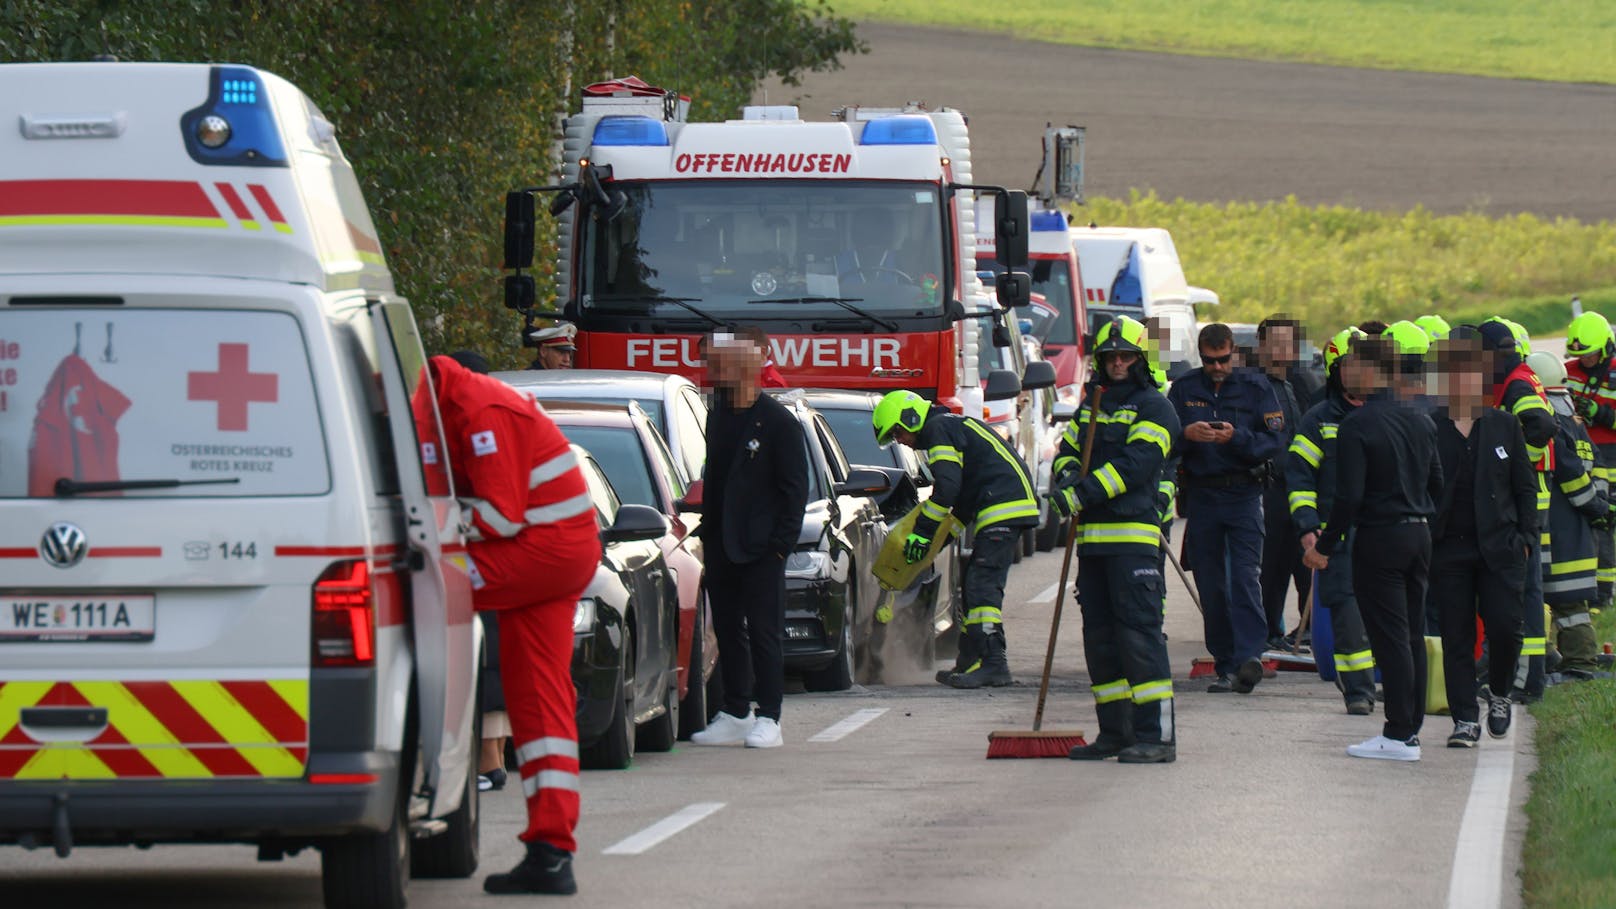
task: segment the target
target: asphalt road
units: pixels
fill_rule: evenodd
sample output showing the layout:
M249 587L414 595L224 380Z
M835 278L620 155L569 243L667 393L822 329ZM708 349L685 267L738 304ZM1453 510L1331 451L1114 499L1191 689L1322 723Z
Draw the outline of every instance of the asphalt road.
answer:
M1450 721L1435 716L1426 725L1424 761L1410 765L1353 760L1342 749L1379 731L1380 717L1348 717L1333 687L1305 673L1283 672L1248 696L1208 694L1187 679L1191 658L1202 653L1199 616L1176 579L1171 579L1168 628L1178 693L1179 759L1173 766L1078 764L1063 760L985 761L988 731L1030 725L1060 559L1059 552L1034 557L1013 569L1005 602L1016 687L989 692L954 692L929 683L864 688L837 695L790 694L785 707L786 747L770 752L684 746L667 755L641 755L630 771L584 773L576 906L842 906L1125 905L1133 907L1352 907L1389 897L1407 906L1445 906L1461 822L1479 756L1517 748L1503 867L1504 906L1519 905L1516 881L1530 751L1524 712L1511 739L1468 751L1441 748ZM308 852L279 864L259 865L250 847L158 847L148 851L83 849L64 861L45 851L0 850L0 903L11 909L93 907L316 906L320 898L318 856ZM1046 727L1094 729L1077 616L1068 601ZM519 859L520 794L508 788L484 801L483 870L504 869ZM721 802L724 807L638 855L602 852L690 805ZM480 893L480 874L472 881L417 881L410 890L415 908L499 902ZM884 711L836 742L807 739L863 710Z
M1616 218L1616 86L1550 83L1207 58L1077 47L918 27L865 23L858 28L872 53L847 59L841 72L807 74L801 87L768 85L767 100L783 104L800 97L806 118L823 119L832 109L850 104L881 106L916 100L963 109L970 117L977 180L1028 187L1041 157L1041 134L1046 122L1087 126L1087 190L1091 195L1126 196L1130 188L1154 189L1164 197L1216 202L1279 199L1293 193L1301 201L1401 210L1420 204L1443 213L1475 208L1493 214L1528 212L1593 220Z

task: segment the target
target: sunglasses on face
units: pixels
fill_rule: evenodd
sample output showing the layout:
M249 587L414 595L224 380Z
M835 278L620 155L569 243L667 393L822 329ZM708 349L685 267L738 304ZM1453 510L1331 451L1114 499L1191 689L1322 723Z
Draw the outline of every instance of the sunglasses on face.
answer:
M1208 365L1222 365L1230 363L1233 357L1233 352L1219 357L1202 355L1203 364Z

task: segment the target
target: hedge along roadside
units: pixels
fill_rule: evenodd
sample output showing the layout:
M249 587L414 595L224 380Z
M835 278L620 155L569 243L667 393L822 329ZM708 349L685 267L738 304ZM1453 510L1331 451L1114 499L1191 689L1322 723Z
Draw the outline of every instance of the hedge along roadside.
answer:
M563 95L570 60L573 93L589 81L632 73L694 96L693 117L732 117L762 79L773 74L794 85L800 73L837 67L840 55L864 50L848 20L838 18L824 0L805 5L788 0L419 0L405 5L370 0L239 1L149 0L116 4L101 0L8 0L0 5L0 62L86 60L105 52L127 61L201 61L245 63L277 73L301 87L333 122L363 185L401 291L413 301L430 349L479 348L501 369L526 364L513 315L504 309L499 285L503 199L507 189L547 182L557 113L577 106ZM541 248L533 272L544 289L553 277L554 255ZM541 243L549 243L554 232L540 227ZM561 52L570 25L571 54Z
M1173 200L1135 191L1128 199L1094 198L1073 213L1076 224L1164 227L1171 232L1189 282L1216 290L1224 303L1201 313L1202 318L1253 322L1275 311L1289 311L1322 331L1373 317L1391 320L1426 313L1528 315L1533 333L1563 334L1570 295L1581 294L1585 306L1616 318L1616 223L1585 224L1573 219L1546 219L1527 214L1496 218L1481 214L1437 215L1421 207L1405 212L1375 212L1341 206L1306 206L1291 197L1275 202L1202 203Z

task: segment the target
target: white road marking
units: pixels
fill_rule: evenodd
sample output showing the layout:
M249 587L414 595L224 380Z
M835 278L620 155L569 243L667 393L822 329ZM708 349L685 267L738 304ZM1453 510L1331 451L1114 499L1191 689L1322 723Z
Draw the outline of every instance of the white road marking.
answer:
M1514 723L1505 739L1490 741L1480 749L1471 789L1461 824L1451 872L1447 905L1451 909L1497 909L1502 899L1503 852L1509 812L1515 750Z
M887 712L888 708L868 708L862 709L811 737L807 741L813 743L838 741Z
M1030 603L1037 604L1051 602L1055 599L1060 587L1059 582L1052 584L1029 601Z
M690 805L605 849L603 855L639 855L724 808L726 803L705 802Z

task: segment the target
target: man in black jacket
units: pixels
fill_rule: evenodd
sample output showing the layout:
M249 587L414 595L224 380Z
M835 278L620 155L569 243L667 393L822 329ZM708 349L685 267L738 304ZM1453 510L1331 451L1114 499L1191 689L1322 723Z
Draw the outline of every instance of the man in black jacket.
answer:
M1423 633L1431 543L1429 523L1442 490L1441 466L1436 451L1436 428L1429 417L1398 402L1388 390L1399 367L1394 343L1378 338L1362 342L1344 365L1343 379L1347 392L1367 402L1340 421L1338 440L1337 496L1316 546L1303 557L1308 567L1324 571L1350 531L1357 529L1351 549L1354 587L1383 684L1385 721L1382 734L1346 749L1351 757L1418 762L1420 755L1418 733L1423 722L1426 667Z
M1474 654L1477 616L1481 617L1490 646L1488 731L1495 739L1508 733L1512 712L1510 694L1525 625L1522 605L1532 540L1539 534L1536 473L1518 419L1488 405L1485 357L1474 339L1460 338L1443 344L1438 353L1440 395L1445 404L1435 415L1444 486L1432 532L1431 593L1441 632L1447 698L1454 725L1448 747L1476 747L1480 734Z
M760 390L760 371L765 353L753 342L719 331L707 343L709 378L714 387L714 405L709 413L700 534L705 547L705 581L716 632L725 694L722 710L691 741L705 745L744 743L750 748L773 748L783 743L780 725L784 680L783 641L786 560L795 547L805 514L809 465L801 425L782 404ZM758 705L755 718L751 708L754 696Z

